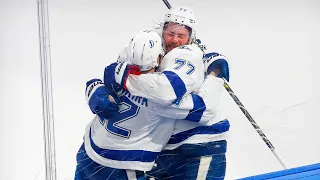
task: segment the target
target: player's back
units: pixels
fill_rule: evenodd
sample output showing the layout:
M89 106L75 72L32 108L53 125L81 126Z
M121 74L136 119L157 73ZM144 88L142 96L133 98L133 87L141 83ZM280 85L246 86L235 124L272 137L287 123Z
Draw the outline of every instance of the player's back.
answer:
M148 100L144 98L133 96L127 91L123 90L120 94L120 111L110 118L102 120L97 116L90 122L86 129L85 140L85 148L89 157L98 163L105 166L121 169L130 169L146 171L151 169L157 156L169 140L174 128L175 120L161 117L157 111L152 111L148 110Z

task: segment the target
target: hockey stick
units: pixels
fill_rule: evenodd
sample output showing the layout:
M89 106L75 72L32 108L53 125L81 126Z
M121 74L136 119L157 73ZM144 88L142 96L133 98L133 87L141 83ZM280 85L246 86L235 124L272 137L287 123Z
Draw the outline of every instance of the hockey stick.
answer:
M262 130L257 124L244 106L235 94L227 82L227 80L223 78L224 82L224 86L227 91L232 98L236 103L243 113L247 118L251 124L255 129L258 133L265 143L267 145L274 155L278 160L284 169L288 169L287 168L276 152L274 147L272 144L263 132Z
M251 124L255 129L263 140L274 155L278 160L284 169L288 169L287 168L281 159L275 151L275 148L266 136L261 129L253 119L249 113L245 108L233 91L227 82L227 80L223 78L224 82L224 86L227 91L236 103L243 113L247 118ZM170 4L167 0L163 0L163 1L169 10L172 6Z
M163 1L169 10L170 9L171 9L172 6L170 4L167 0L163 0Z

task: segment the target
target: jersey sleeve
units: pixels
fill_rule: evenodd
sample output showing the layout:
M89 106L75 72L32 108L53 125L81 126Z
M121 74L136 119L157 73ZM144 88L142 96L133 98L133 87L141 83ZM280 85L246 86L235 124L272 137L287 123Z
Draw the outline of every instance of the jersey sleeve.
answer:
M159 112L159 115L170 118L190 121L197 122L204 125L209 125L213 123L211 120L215 118L218 113L220 102L221 95L223 88L223 80L215 77L209 74L206 79L203 83L198 91L187 95L178 102L169 106L166 106L155 103L149 103L149 107L151 110Z
M160 104L166 104L175 103L180 100L186 95L199 88L204 78L204 65L202 59L203 53L198 46L192 45L188 45L186 46L182 46L174 49L167 54L162 61L159 69L161 73L148 74L136 75L131 75L128 77L126 85L128 90L132 95L137 96L143 97Z

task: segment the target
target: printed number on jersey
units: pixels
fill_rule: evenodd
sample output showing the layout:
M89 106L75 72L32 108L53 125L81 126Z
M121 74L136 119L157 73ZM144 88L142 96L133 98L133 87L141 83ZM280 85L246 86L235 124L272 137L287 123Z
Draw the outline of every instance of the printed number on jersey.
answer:
M99 122L103 125L105 124L105 128L109 133L125 138L130 138L131 130L125 128L120 126L119 124L122 122L126 121L134 117L138 114L140 107L139 107L133 103L125 96L122 96L120 97L122 102L119 105L119 113L118 113L114 116L108 119L104 119L104 120Z
M190 62L183 59L176 59L175 62L176 66L172 69L179 70L186 65L187 65L188 68L186 72L187 75L191 75L195 70L195 66Z

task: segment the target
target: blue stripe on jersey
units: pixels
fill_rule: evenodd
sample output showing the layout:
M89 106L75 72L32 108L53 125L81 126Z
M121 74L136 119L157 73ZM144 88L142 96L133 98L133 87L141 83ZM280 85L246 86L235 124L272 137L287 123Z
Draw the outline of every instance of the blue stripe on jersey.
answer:
M168 143L169 144L174 144L179 143L194 135L201 134L220 134L229 130L230 124L228 120L226 119L221 121L210 126L199 126L189 130L178 133L179 134L172 135Z
M97 146L93 141L91 137L91 128L90 130L90 143L92 148L96 153L105 158L113 160L124 161L132 161L149 162L153 162L159 154L161 152L155 152L140 150L116 150L104 149Z
M175 73L171 71L163 71L163 74L165 74L171 84L171 85L174 90L175 94L177 98L178 99L182 98L186 92L187 92L186 87L182 79Z
M206 109L206 106L202 98L199 96L195 94L191 93L193 101L194 106L192 110L189 111L189 113L185 119L190 121L199 122L201 120L203 113Z

